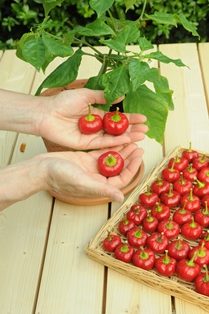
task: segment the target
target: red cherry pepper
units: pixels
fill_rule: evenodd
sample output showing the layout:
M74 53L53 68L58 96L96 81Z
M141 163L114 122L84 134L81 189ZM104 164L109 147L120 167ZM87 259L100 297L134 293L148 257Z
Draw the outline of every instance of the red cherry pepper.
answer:
M182 207L178 209L174 212L173 216L173 220L180 225L185 224L183 223L191 222L192 218L192 214L191 211L187 210L183 207Z
M158 225L158 231L162 233L163 232L164 234L169 240L172 239L176 238L180 232L180 228L178 224L170 219L169 220L165 220L161 221Z
M142 193L139 195L139 199L140 203L146 207L153 207L159 200L159 198L157 194L149 190L149 186L147 189L147 192Z
M207 203L208 208L209 206L209 195L204 196L201 200L201 202L203 206Z
M129 125L129 123L128 119L126 115L120 112L118 107L117 110L113 112L106 112L103 118L103 127L106 133L113 135L119 135L125 132L127 129Z
M91 113L91 107L89 104L89 110L88 114L79 118L78 125L79 128L81 133L86 134L92 134L102 130L103 126L103 122L101 117L99 115Z
M190 250L189 254L189 258L190 258L195 254L194 262L200 265L201 266L209 264L209 250L205 247L205 243L203 242L202 241L201 245L197 246Z
M201 181L209 183L209 167L206 167L202 168L199 172L197 176L197 178Z
M98 158L98 169L100 173L101 174L106 177L110 177L119 175L121 172L124 166L124 161L122 157L118 152L114 151L108 151L104 153Z
M124 217L119 223L118 225L118 229L121 234L126 235L129 230L130 230L136 226L133 221L127 219L127 217Z
M157 218L158 221L165 220L163 219L168 219L170 216L170 208L164 204L158 202L152 209L151 211L153 216Z
M193 150L191 146L191 141L189 144L189 148L185 150L182 152L182 156L190 161L194 160L193 159L198 157L199 155L199 153L197 151Z
M205 167L208 167L209 164L208 157L204 155L201 155L197 157L198 158L193 159L193 167L197 169L199 171Z
M202 182L197 179L196 180L196 184L193 189L194 194L201 198L207 195L209 195L209 183L205 182Z
M208 250L209 248L209 230L207 230L206 235L205 235L203 240L200 241L200 243L201 245L204 241L204 245Z
M203 230L201 225L200 225L196 222L195 222L193 217L192 216L192 221L187 223L183 224L181 228L181 232L184 237L189 240L197 240L201 235Z
M176 190L179 194L183 195L189 193L191 188L192 188L192 182L188 180L186 180L183 176L182 174L179 179L173 183L174 190Z
M184 240L179 238L169 243L167 248L170 256L177 260L179 260L187 258L188 254L190 250L190 247L188 243Z
M175 169L174 166L174 161L172 165L172 166L164 168L162 171L162 177L167 181L171 183L172 183L179 179L180 175L180 174L179 170Z
M188 282L192 282L200 273L200 271L201 269L199 265L194 262L195 254L190 260L188 259L181 259L181 260L177 262L176 269L176 273L178 277Z
M139 247L144 245L146 241L148 236L146 232L141 228L137 226L127 232L127 239L130 245L136 248L140 248Z
M166 236L162 233L155 232L147 238L147 243L148 247L149 247L156 253L160 253L158 254L164 253L165 249L166 249L168 244L168 240Z
M127 213L127 218L132 221L137 225L141 224L141 223L143 220L147 215L147 211L145 207L140 204L136 203L137 204L133 204L130 209Z
M156 259L155 263L155 267L158 272L159 273L164 276L170 277L171 276L175 273L176 264L176 260L168 255L168 251L166 250L165 249L165 254L157 259Z
M151 190L159 195L164 192L168 192L169 190L170 185L169 182L161 178L159 178L151 184Z
M132 247L128 244L126 244L122 243L118 245L115 250L114 253L115 258L127 263L131 261L133 253L134 253L134 248Z
M195 212L194 218L196 222L200 223L199 224L205 228L209 227L209 211L208 206L206 201L205 203L205 207Z
M209 275L207 266L205 264L205 273L202 273L197 276L194 283L195 287L195 291L203 295L208 296L209 296Z
M183 176L185 179L193 182L196 178L198 174L198 173L197 169L194 168L192 164L188 164L190 165L185 169L184 169L182 173L183 173Z
M195 195L193 195L193 191L191 188L190 193L186 194L181 197L181 205L185 207L184 208L192 212L194 212L200 209L201 202L200 201L199 197Z
M180 194L176 191L173 190L173 187L171 183L170 186L169 192L163 193L160 195L161 202L162 201L166 206L171 207L175 207L179 205L180 198Z
M156 217L152 216L150 211L148 211L148 215L147 216L143 221L142 226L143 224L143 228L146 232L150 233L153 233L157 228L158 224L158 221Z
M188 159L182 156L176 156L175 158L171 158L169 161L168 166L171 167L172 167L173 164L174 169L175 169L181 172L182 171L187 167L189 163Z
M119 235L110 233L104 240L103 243L103 247L105 251L109 252L113 252L118 245L121 244L121 239Z
M154 267L155 259L155 255L153 251L151 249L147 248L141 248L135 252L132 257L132 261L134 265L141 268L145 270L150 270Z

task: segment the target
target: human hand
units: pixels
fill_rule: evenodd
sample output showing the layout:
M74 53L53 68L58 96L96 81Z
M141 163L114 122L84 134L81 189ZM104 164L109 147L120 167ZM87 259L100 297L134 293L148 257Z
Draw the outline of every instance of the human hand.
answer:
M105 100L103 91L95 91L84 88L81 89L71 90L66 90L54 96L49 96L40 109L41 114L38 127L40 135L48 140L63 146L78 150L85 150L103 148L126 144L138 141L143 139L145 133L148 129L144 122L146 121L146 117L140 114L127 114L130 125L125 133L116 137L105 133L102 130L97 133L89 135L81 134L78 125L78 121L79 117L88 113L88 104L105 104ZM98 114L102 117L104 116L105 112L92 106L92 113Z
M47 189L51 194L59 199L64 199L69 200L72 198L79 198L106 197L116 201L122 202L124 197L120 189L128 185L137 172L140 166L142 160L143 150L137 147L137 145L133 143L129 145L114 147L114 150L118 151L125 160L125 165L120 175L113 177L106 178L99 173L97 167L97 160L100 155L108 149L86 152L76 151L78 152L62 152L48 153L41 156L45 164L47 171L46 179Z

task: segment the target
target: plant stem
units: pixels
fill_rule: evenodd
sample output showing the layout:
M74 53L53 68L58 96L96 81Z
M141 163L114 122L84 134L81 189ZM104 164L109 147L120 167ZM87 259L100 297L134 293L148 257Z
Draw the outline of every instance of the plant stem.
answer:
M143 15L144 15L147 3L147 0L144 0L144 2L141 14L139 18L139 20L142 20L143 19Z

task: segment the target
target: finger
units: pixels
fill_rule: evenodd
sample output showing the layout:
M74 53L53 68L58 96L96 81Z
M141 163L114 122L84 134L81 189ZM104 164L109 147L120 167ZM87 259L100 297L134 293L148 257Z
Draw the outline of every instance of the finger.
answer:
M138 114L132 113L133 114L126 113L126 115L128 119L130 124L145 123L147 121L147 117L146 116L142 114Z
M122 192L115 186L112 186L112 185L108 183L104 183L93 179L89 180L89 176L88 178L88 182L89 192L95 196L95 195L99 197L105 197L109 198L114 201L121 202L123 202L124 198L124 196Z
M146 133L149 129L147 125L143 124L133 124L135 125L131 125L129 129L131 133L132 132L141 132Z

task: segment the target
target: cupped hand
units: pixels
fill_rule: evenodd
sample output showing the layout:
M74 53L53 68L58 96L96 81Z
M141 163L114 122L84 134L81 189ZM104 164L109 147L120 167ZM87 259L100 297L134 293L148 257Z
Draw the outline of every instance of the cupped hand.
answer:
M85 88L70 90L66 90L54 96L43 97L43 104L39 111L41 112L38 126L39 134L43 137L54 143L77 150L83 150L103 148L126 144L142 140L148 129L144 122L146 122L146 116L139 114L127 114L130 125L125 133L116 137L107 134L102 130L97 133L89 135L81 134L77 124L80 116L88 114L88 104L106 104L103 91L95 91ZM98 114L102 117L104 116L105 112L92 106L92 113Z
M124 196L120 190L129 184L137 172L141 164L142 160L143 150L133 143L122 146L114 147L115 151L119 152L124 159L125 163L123 170L118 176L106 178L99 173L97 167L97 158L108 149L85 152L78 151L76 152L64 152L48 153L43 155L43 158L47 165L47 184L49 192L54 196L61 199L79 198L106 197L119 202L123 201Z

